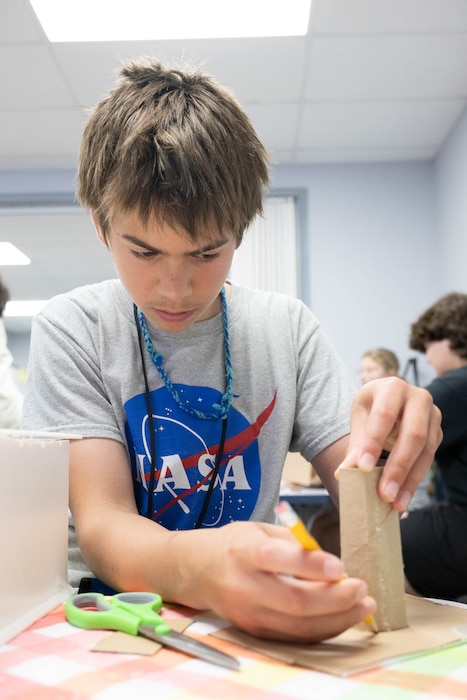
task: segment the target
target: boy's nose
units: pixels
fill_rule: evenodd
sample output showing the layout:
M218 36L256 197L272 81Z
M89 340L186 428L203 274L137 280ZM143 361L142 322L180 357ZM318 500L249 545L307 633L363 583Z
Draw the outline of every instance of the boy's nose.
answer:
M185 298L191 293L191 283L188 275L183 268L176 268L173 264L159 277L158 285L160 293L165 297L170 299Z

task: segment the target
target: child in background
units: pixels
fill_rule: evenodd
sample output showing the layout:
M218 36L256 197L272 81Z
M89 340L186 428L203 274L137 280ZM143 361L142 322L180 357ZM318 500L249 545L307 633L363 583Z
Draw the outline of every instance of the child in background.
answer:
M436 377L426 388L441 411L443 438L435 456L437 475L441 480L444 494L443 500L409 513L401 522L402 545L406 576L413 592L429 597L453 600L467 596L467 556L465 543L467 538L467 294L451 293L441 298L431 306L411 325L410 347L425 354L428 362L435 369Z
M374 379L394 376L398 376L399 368L399 362L395 353L388 349L384 348L375 348L377 349L367 351L361 358L360 367L360 380L362 385Z

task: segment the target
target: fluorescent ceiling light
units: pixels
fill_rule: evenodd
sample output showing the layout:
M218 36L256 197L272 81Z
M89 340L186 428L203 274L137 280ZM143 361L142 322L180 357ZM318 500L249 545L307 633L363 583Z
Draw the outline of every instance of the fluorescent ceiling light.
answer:
M27 265L31 263L31 260L10 242L0 242L0 266L7 265Z
M306 35L308 29L311 0L234 0L228 3L221 0L132 0L128 4L111 0L29 0L49 40L53 42L69 42L217 38Z
M8 301L6 304L4 314L5 317L33 317L41 310L46 303L46 300L19 300L17 301Z

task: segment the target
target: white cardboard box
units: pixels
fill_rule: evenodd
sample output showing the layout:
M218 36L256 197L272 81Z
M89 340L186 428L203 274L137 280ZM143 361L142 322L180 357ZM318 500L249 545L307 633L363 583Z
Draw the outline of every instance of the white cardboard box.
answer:
M0 643L4 643L62 602L71 594L71 587L67 584L68 524L68 481L69 439L78 437L58 434L0 430Z

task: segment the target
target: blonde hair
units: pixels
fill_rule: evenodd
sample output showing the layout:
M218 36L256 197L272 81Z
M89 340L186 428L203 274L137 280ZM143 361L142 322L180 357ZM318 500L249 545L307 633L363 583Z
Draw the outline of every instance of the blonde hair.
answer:
M377 349L369 350L362 355L362 359L367 357L373 360L382 366L387 372L393 372L397 375L399 371L399 362L395 353L388 349L384 348L375 348Z

